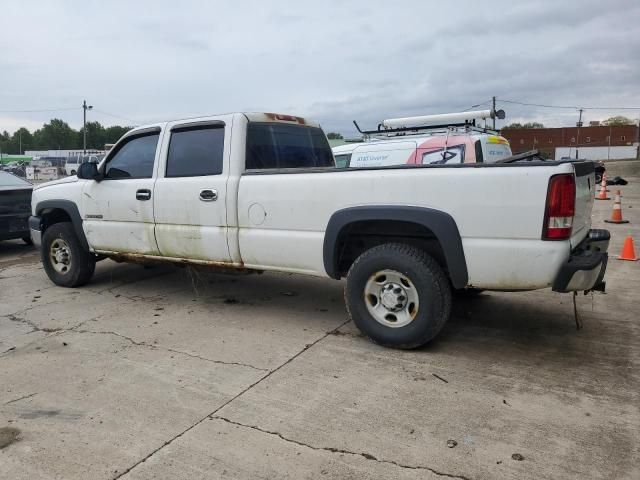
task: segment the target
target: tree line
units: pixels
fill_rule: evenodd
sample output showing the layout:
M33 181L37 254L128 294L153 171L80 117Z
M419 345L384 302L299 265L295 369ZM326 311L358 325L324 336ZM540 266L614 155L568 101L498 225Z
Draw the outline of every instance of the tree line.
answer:
M7 154L22 154L27 150L83 149L83 128L76 130L60 119L52 119L40 128L31 133L27 128L23 127L10 134L5 130L0 135L0 152ZM103 150L106 143L114 143L126 132L132 128L127 126L115 126L105 127L98 122L86 122L87 140L87 150Z
M633 125L636 123L627 117L623 116L614 116L600 122L600 125L607 126ZM544 124L537 122L528 122L523 124L517 122L509 124L503 127L502 130L517 129L537 129L544 128Z

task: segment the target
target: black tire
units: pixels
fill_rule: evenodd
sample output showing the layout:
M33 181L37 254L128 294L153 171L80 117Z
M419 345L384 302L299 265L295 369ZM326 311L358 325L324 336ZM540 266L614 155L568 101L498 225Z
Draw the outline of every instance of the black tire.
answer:
M57 285L65 287L76 287L81 286L89 282L94 273L96 260L94 255L83 248L76 234L72 223L68 222L61 222L53 225L45 230L42 241L42 245L41 256L44 269L51 281ZM70 260L67 270L63 272L57 271L50 253L52 244L58 239L62 240L68 247L68 257Z
M345 300L350 317L361 331L374 342L383 346L404 349L412 349L422 346L434 338L441 331L450 315L451 307L451 288L447 277L438 263L424 251L405 244L389 243L372 248L359 256L349 270L345 290ZM375 274L385 270L391 270L397 272L408 279L417 293L419 300L417 310L409 324L397 327L388 326L380 322L371 314L367 305L366 285Z
M25 235L27 236L22 237L23 242L27 245L33 245L33 242L30 236L29 235Z

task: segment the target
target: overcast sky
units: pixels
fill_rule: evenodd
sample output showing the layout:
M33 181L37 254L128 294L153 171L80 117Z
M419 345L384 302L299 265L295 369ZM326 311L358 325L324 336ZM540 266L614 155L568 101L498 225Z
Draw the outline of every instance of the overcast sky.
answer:
M482 2L478 1L239 1L41 1L4 1L0 17L0 130L12 131L23 125L33 130L52 117L62 118L76 128L81 127L83 98L95 107L88 117L106 124L142 124L160 120L235 111L273 111L318 118L326 130L353 135L352 119L369 128L384 118L459 111L497 96L508 116L505 122L536 120L550 126L569 126L578 119L573 109L549 109L501 103L500 99L543 104L595 107L640 107L640 0ZM587 110L584 115L586 122L621 113L638 120L640 111ZM15 112L44 109L67 109L49 112Z

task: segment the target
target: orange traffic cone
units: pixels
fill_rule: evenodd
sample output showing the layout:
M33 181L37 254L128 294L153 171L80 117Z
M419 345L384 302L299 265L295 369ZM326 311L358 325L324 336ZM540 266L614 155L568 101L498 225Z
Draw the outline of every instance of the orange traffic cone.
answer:
M612 212L611 219L604 221L610 223L620 224L625 223L630 223L626 220L623 220L622 216L621 197L620 190L617 190L614 203Z
M624 242L622 251L618 259L622 260L633 261L637 261L638 259L636 255L635 250L633 239L631 236L627 236Z
M600 191L598 196L595 197L596 200L608 200L611 198L607 197L607 193L606 186L603 184L601 187Z
M603 186L608 193L609 191L610 190L606 188L607 186L607 176L606 171L604 171L602 177L601 186Z

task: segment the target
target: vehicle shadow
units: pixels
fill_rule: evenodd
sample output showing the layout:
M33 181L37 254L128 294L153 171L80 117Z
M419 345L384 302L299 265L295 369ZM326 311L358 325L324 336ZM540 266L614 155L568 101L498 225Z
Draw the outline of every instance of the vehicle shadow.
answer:
M115 294L129 295L161 302L170 302L186 306L198 301L205 305L223 304L227 306L250 307L259 307L258 315L266 309L283 311L291 309L297 312L322 313L337 312L346 320L346 310L343 303L342 295L343 283L320 278L283 273L267 272L260 274L221 273L205 269L160 265L148 267L134 264L119 264L109 261L99 263L95 276L86 288L93 291L110 291Z
M424 347L424 352L437 352L455 348L492 357L507 357L511 355L519 357L518 363L526 359L538 358L542 355L561 355L566 362L584 362L584 354L593 348L594 342L599 342L609 335L616 335L611 326L598 321L597 316L587 305L588 299L579 298L578 310L582 328L577 328L571 295L563 295L544 290L532 292L505 293L489 292L474 298L455 299L450 320L436 339Z
M163 265L148 268L133 264L119 264L106 261L101 262L94 278L85 288L95 291L110 291L113 295L133 296L162 304L189 307L197 304L205 308L237 308L242 310L248 321L267 313L300 317L301 323L312 321L316 318L345 321L348 317L343 298L344 282L293 274L267 272L261 275L229 274ZM516 350L534 352L567 348L584 331L576 331L571 296L555 294L549 291L504 293L488 292L472 298L455 298L450 319L439 336L419 351L436 352L454 348L464 348L494 352L498 350ZM361 336L352 324L341 329L352 335ZM588 326L590 322L590 313L582 306L582 316Z

